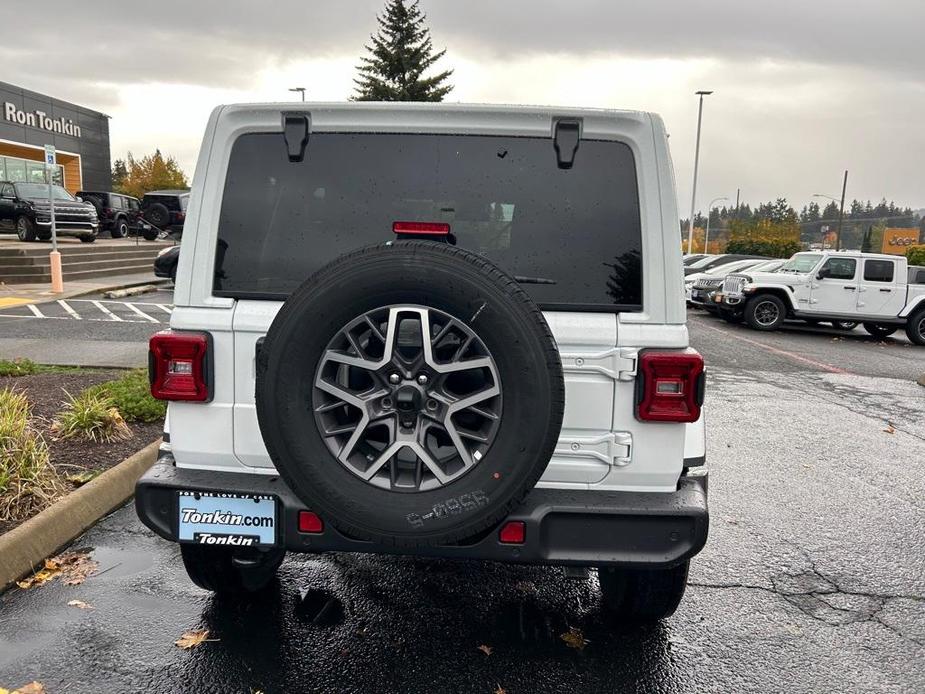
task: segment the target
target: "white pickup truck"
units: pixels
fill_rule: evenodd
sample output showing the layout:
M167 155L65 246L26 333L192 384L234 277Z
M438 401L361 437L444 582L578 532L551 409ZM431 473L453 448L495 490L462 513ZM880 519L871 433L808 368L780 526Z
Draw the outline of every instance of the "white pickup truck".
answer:
M772 273L754 272L734 273L727 276L721 290L714 295L713 301L728 320L744 320L751 328L768 331L778 329L786 319L799 319L814 323L820 321L858 321L874 337L885 337L904 327L909 338L914 344L925 345L925 268L909 268L905 257L870 253L825 251L796 253L779 271Z

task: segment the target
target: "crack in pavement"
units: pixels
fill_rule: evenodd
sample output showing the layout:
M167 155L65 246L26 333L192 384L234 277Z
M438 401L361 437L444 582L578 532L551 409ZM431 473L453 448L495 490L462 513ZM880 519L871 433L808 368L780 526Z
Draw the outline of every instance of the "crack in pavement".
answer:
M832 626L870 622L876 622L898 636L920 646L925 644L884 620L880 615L890 600L898 599L925 602L925 596L906 594L891 594L849 590L839 587L836 581L820 572L813 565L810 570L797 573L781 573L771 579L772 587L740 582L724 582L720 583L689 581L690 586L709 589L741 589L762 591L780 597L809 617Z

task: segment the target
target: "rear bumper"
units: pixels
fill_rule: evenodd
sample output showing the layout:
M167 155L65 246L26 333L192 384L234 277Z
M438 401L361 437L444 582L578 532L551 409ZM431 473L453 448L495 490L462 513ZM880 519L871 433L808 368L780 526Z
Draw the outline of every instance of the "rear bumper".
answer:
M306 508L280 478L256 474L193 470L175 467L170 453L162 453L160 459L136 484L135 504L139 517L153 531L167 540L178 541L178 490L272 495L277 501L277 543L288 551L310 553L334 551L395 554L539 564L670 568L700 552L708 535L707 476L683 476L675 493L660 493L535 489L505 521L524 521L526 531L523 545L500 544L497 528L460 544L407 550L346 537L327 522L320 534L299 533L298 514Z

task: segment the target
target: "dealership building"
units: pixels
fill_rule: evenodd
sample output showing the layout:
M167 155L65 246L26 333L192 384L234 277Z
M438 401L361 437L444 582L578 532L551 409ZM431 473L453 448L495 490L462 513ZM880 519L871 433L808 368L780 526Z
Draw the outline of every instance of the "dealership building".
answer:
M112 182L110 163L109 118L104 114L0 81L0 180L46 182L44 166L44 145L55 145L58 166L54 179L72 193L82 190L110 191Z

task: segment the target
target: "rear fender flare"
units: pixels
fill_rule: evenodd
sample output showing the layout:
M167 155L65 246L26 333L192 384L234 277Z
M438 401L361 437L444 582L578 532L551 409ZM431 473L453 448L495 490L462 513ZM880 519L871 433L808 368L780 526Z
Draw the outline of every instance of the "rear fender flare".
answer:
M900 319L901 318L909 317L919 308L925 304L925 294L913 298L902 310L899 314Z

